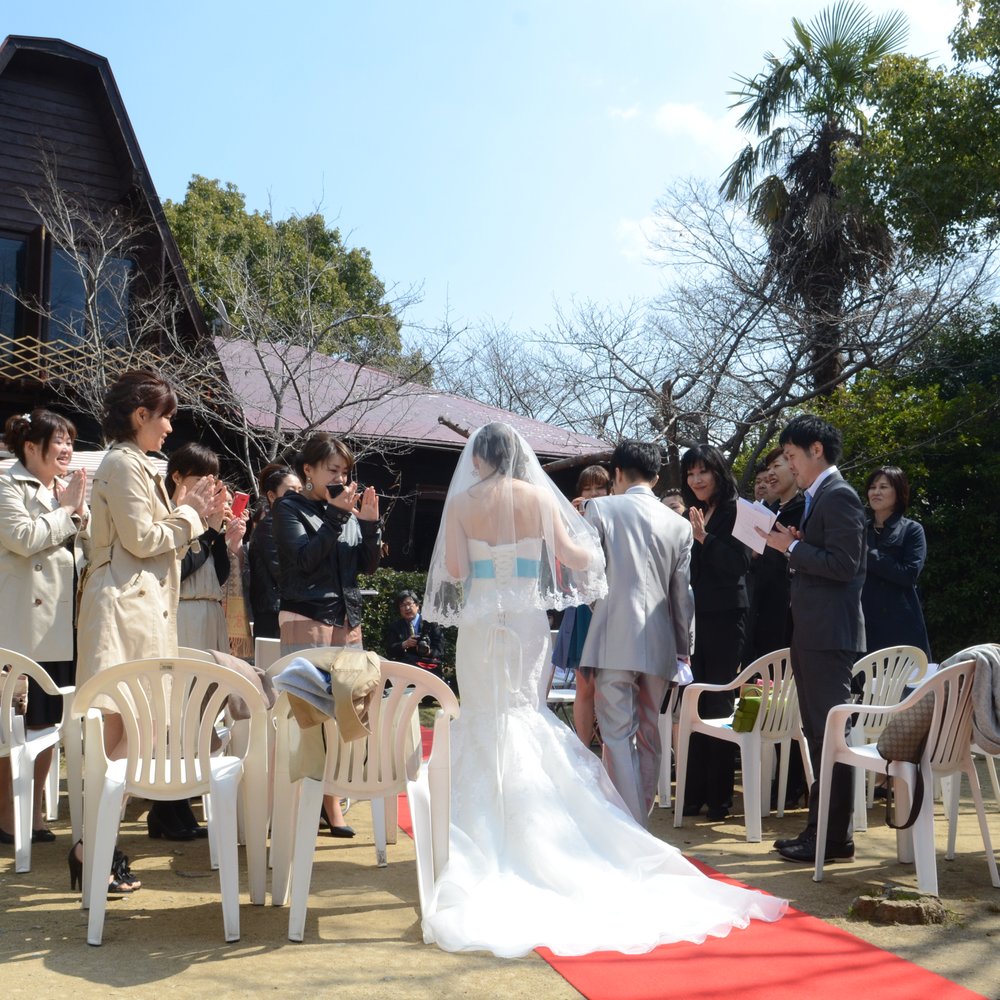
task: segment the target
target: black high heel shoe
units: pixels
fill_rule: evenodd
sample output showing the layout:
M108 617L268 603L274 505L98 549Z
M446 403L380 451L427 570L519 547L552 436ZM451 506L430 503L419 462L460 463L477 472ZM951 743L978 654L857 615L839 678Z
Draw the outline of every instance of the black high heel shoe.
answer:
M82 849L82 840L78 840L70 849L68 856L68 863L71 887L71 891L78 890L82 891L82 874L83 870ZM77 853L78 848L80 849L80 857Z
M150 838L155 839L165 839L173 841L188 841L196 839L196 834L182 823L171 808L173 803L156 801L152 806L147 814L147 831Z
M350 825L337 826L332 823L326 811L325 804L321 808L321 821L325 823L329 829L330 836L335 838L348 839L355 837L355 831Z

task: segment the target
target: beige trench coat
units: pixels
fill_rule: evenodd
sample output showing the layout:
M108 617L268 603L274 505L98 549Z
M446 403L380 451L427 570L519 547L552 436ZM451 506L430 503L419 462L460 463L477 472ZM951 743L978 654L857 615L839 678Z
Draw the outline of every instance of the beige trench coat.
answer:
M120 442L112 447L94 475L91 503L91 561L84 576L79 607L77 686L105 668L134 659L177 655L177 609L181 558L190 542L205 530L200 516L191 506L172 507L161 476L146 455L132 442Z
M22 653L39 662L71 661L73 657L74 572L81 526L64 507L54 510L39 496L40 482L18 461L0 479L0 607L3 611L3 627L0 633L0 645ZM73 548L66 544L71 538L75 541Z

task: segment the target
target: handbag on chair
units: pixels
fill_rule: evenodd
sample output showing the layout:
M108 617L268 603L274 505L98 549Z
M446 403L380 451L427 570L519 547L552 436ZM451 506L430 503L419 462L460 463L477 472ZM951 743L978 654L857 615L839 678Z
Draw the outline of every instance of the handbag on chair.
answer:
M934 710L934 700L931 695L922 699L909 708L893 716L879 737L876 745L878 753L887 761L886 770L887 775L886 822L889 827L898 830L906 830L914 824L921 808L925 789L923 772L918 766L910 814L903 824L893 822L895 812L894 779L888 775L888 765L894 761L903 761L919 765L928 739Z

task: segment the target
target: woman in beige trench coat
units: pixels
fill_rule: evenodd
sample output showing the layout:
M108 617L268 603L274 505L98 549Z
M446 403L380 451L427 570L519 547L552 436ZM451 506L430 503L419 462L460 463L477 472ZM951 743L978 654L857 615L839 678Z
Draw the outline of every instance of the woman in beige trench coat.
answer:
M135 659L175 655L177 650L176 620L181 556L191 541L205 530L205 520L223 510L226 490L212 477L205 477L188 491L179 491L172 505L161 476L145 453L162 449L178 404L170 384L154 373L140 371L125 373L107 393L103 427L106 437L115 442L95 473L91 501L91 553L82 588L78 620L78 685L106 668ZM124 733L121 717L108 711L104 720L105 746L110 759L125 756Z
M0 644L38 661L59 688L74 685L74 604L76 561L88 514L85 502L86 473L82 470L69 474L76 431L71 421L46 409L36 408L32 412L8 418L3 439L18 460L0 479L0 606L5 614ZM28 729L42 729L57 724L63 715L62 698L48 694L30 679L24 723ZM56 840L45 821L41 807L43 788L54 755L51 748L40 752L35 761L31 840L36 843ZM0 843L13 844L13 805L9 758L0 758Z

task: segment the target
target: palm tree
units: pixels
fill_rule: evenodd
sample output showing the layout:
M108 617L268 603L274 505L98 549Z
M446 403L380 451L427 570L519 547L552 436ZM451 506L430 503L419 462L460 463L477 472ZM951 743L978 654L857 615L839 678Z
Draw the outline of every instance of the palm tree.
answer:
M767 52L766 69L755 77L735 77L734 108L745 108L738 125L758 139L748 144L725 172L721 191L726 200L746 202L752 219L763 229L769 242L765 278L785 300L802 306L811 360L811 380L817 391L832 391L843 365L845 295L851 288L865 288L888 268L895 246L888 228L868 217L862 207L842 201L834 178L838 155L846 148L858 148L864 139L867 121L863 108L865 88L883 57L899 51L908 33L906 17L898 11L876 19L860 4L843 0L821 11L809 24L792 19L794 38L786 41L787 52L783 60Z

